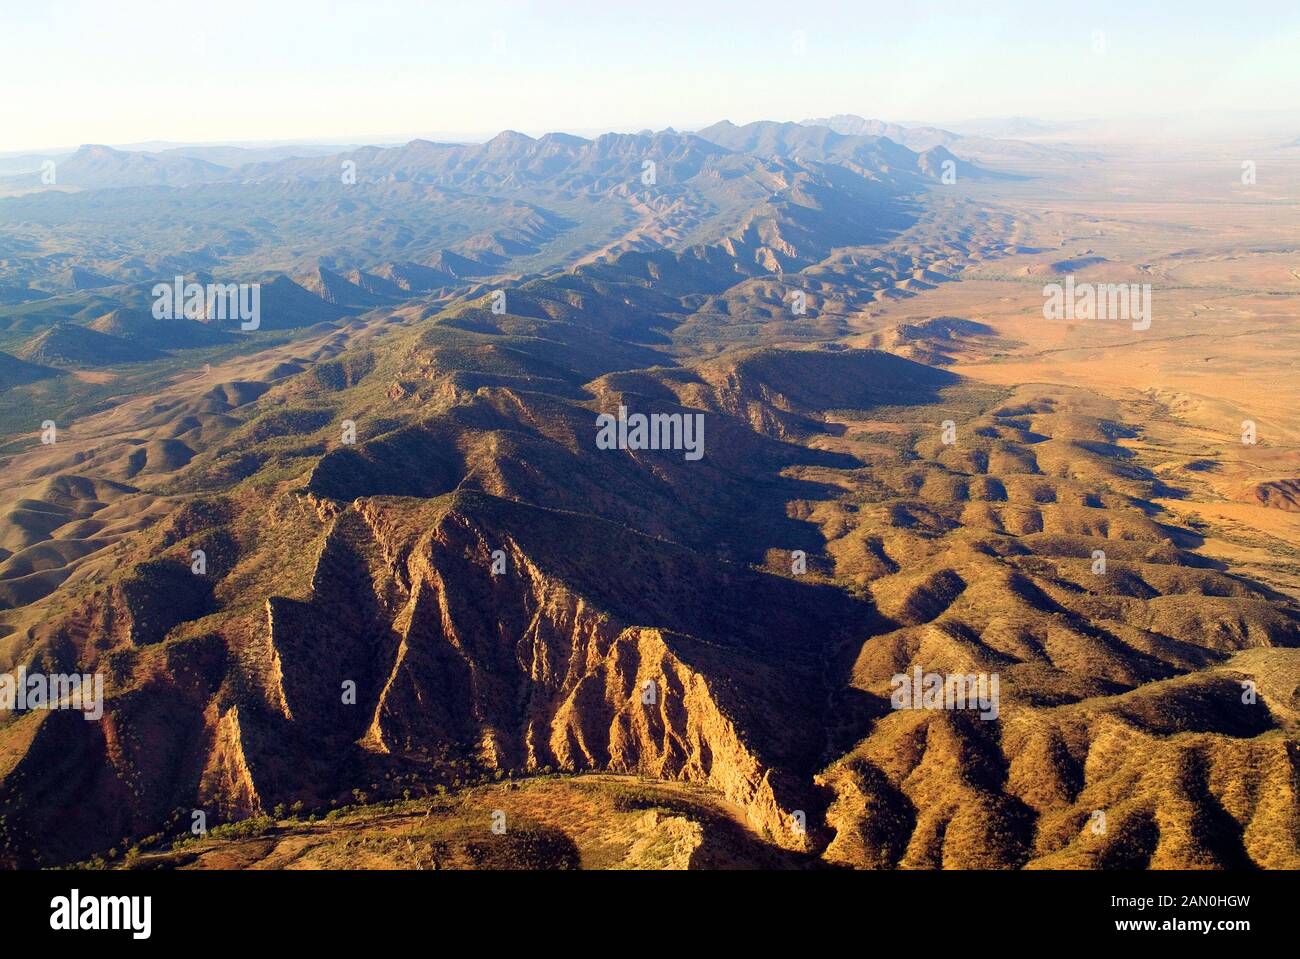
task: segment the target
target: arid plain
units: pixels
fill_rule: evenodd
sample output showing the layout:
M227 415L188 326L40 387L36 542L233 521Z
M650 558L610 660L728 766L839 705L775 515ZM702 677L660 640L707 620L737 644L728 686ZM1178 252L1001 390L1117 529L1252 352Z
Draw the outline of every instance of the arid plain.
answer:
M1300 505L1296 478L1300 473L1300 377L1296 376L1300 348L1300 206L1300 157L1245 143L1235 153L1205 147L1202 156L1182 156L1187 148L1152 145L1111 150L1104 161L1083 164L1071 175L1057 168L1028 183L988 189L981 194L1016 211L1025 227L1025 244L1043 251L1008 258L967 270L960 284L946 284L906 300L883 303L860 322L869 334L944 314L990 325L1002 340L995 345L958 348L951 369L981 381L1008 386L1053 385L1077 387L1113 400L1142 435L1119 442L1172 487L1154 503L1205 535L1199 550L1293 597L1300 596ZM1042 315L1044 283L1062 282L1068 273L1080 282L1152 284L1152 328L1138 333L1124 320L1048 321ZM1262 151L1254 184L1242 183L1242 157ZM1243 421L1256 423L1256 443L1242 443Z

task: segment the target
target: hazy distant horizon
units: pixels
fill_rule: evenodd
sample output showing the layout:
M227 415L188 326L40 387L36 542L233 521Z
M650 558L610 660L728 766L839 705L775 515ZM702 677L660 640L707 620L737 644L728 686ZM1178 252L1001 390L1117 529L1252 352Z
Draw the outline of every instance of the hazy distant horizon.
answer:
M150 140L113 142L82 140L56 146L42 145L0 151L0 159L70 153L86 145L102 145L125 151L155 152L168 149L225 147L263 149L300 146L318 148L336 147L341 151L369 146L384 147L400 146L415 140L454 143L482 143L509 129L535 138L552 132L592 139L607 133L627 134L668 129L686 132L696 131L726 119L740 125L756 121L803 122L813 116L794 118L759 116L739 120L728 116L694 123L674 123L659 127L620 124L609 127L575 128L544 128L520 124L490 130L460 131L437 130L400 133L348 134L316 137L257 139L241 138L206 140ZM1142 126L1152 121L1165 121L1185 135L1219 135L1230 137L1300 136L1300 109L1285 111L1229 111L1221 115L1189 114L1180 115L1158 114L1115 117L1055 117L1015 115L941 119L900 119L868 111L838 111L909 128L933 127L969 134L982 128L1015 121L1040 124L1060 130L1043 134L1042 139L1087 142L1097 137L1097 131L1143 130L1144 135L1159 138ZM986 135L1012 139L1034 139L1031 135L990 132Z
M890 5L803 4L795 15L766 1L744 7L662 4L649 8L610 9L586 2L551 10L539 4L486 0L471 9L434 9L405 0L373 5L289 2L266 6L231 0L218 20L196 3L138 2L111 9L76 1L12 8L0 46L0 78L11 91L0 154L46 151L87 143L405 142L427 130L456 132L455 139L476 139L530 120L527 132L692 129L727 117L737 122L853 113L899 123L951 125L989 117L1106 118L1293 109L1300 97L1300 10L1279 2L1256 4L1246 14L1209 3L1184 3L1175 13L1107 0L1075 18L1043 15L1033 4L1002 0L919 18Z

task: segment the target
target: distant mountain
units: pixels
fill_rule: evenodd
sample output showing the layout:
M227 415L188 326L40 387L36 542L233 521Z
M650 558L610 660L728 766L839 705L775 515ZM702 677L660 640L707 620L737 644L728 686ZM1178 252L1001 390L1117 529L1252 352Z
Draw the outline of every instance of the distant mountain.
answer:
M138 186L186 186L218 179L228 172L225 167L196 158L123 151L100 145L85 145L56 165L54 186L61 188L96 189ZM51 187L43 181L39 171L0 178L0 187L9 189Z
M393 301L392 297L364 287L342 275L319 265L315 270L295 280L302 288L318 296L327 303L342 307L367 309Z
M242 167L235 175L245 182L315 180L339 181L345 164L351 164L358 181L404 180L441 185L499 189L542 185L574 192L606 190L641 175L643 161L650 158L679 181L695 176L709 161L723 155L716 145L690 135L667 131L651 134L606 134L594 140L554 132L535 139L514 131L505 131L482 144L449 144L418 140L393 148L368 147L329 157L304 158Z
M182 158L199 160L232 170L251 163L279 161L296 158L336 154L345 150L358 148L354 146L307 144L257 147L186 145L166 148L156 151L158 156L165 159Z
M342 276L349 283L365 293L390 302L407 298L411 295L410 287L404 287L378 272L369 272L354 268Z
M118 285L106 290L71 291L27 302L0 304L0 331L8 343L23 342L22 354L39 363L92 366L161 356L162 352L219 346L236 342L242 320L236 317L228 319L155 318L153 312L155 279ZM347 302L332 302L298 284L285 274L263 274L259 281L252 277L237 278L243 282L259 282L259 330L287 330L334 322L384 303L394 303L416 294L399 289L396 297L378 296L334 272L323 271L336 298ZM203 270L180 274L186 282L205 283L236 283L236 277L217 277ZM443 274L415 266L441 279ZM464 281L453 281L455 287L465 287Z
M351 279L364 287L368 288L367 283L379 282L387 285L381 289L403 291L407 293L424 291L457 284L458 276L449 270L410 262L384 264L368 274L349 275Z
M480 277L489 275L493 272L486 264L447 250L440 250L427 260L425 266L443 275L455 278Z
M860 170L882 176L921 176L934 180L940 177L942 160L958 160L940 145L918 152L880 135L841 134L822 126L761 121L739 126L725 120L697 132L700 137L733 150L757 155L850 164ZM963 162L959 169L967 175L979 175L983 172Z
M260 330L280 330L311 326L323 322L331 322L358 311L327 302L302 287L287 276L280 275L267 282L262 282L260 290L261 322ZM237 321L230 321L229 326L233 328L237 325Z
M0 280L56 292L169 278L202 270L225 277L282 274L299 277L320 300L351 310L368 309L414 293L454 289L491 276L534 273L633 250L681 250L694 245L739 240L738 255L776 271L804 259L788 250L822 251L820 225L793 222L819 206L822 227L842 209L855 208L858 237L878 221L878 205L941 177L953 155L940 145L919 153L882 136L854 136L797 124L752 124L743 128L723 122L697 134L671 130L583 138L558 132L535 137L508 130L481 144L455 144L416 140L398 147L366 147L340 154L243 163L231 170L194 157L84 148L65 163L82 183L138 184L118 189L95 190L93 199L46 190L3 199L5 217L23 222L52 249L75 255L83 273L74 279L57 276L69 257L0 256ZM425 275L406 265L385 276L385 264L415 264L446 275ZM187 224L203 222L201 246ZM980 170L957 163L964 176L983 175Z
M71 267L39 281L39 287L48 292L72 292L97 289L119 285L120 281L81 267Z
M23 351L23 357L31 362L43 365L89 367L107 366L156 359L163 355L156 349L71 323L58 323L32 340Z
M7 353L0 352L0 391L7 390L15 386L23 385L54 376L59 375L60 371L44 366L22 360Z
M828 128L788 122L760 121L738 126L726 119L697 132L701 138L739 152L786 157L799 156L808 159L837 158L842 159L868 155L886 160L901 168L914 166L916 158L914 152L893 141L877 135L842 134Z
M884 136L915 151L927 150L935 146L949 146L962 138L960 134L930 126L908 127L875 119L870 119L851 114L840 114L830 117L802 120L802 125L826 127L841 135L866 136Z
M34 289L24 286L0 284L0 306L7 305L20 304L48 298L51 294L45 291Z
M220 345L232 340L231 335L212 328L200 322L182 317L162 320L156 319L150 312L142 310L118 309L106 314L89 324L90 329L151 348L164 350L193 348Z
M1082 156L1076 152L1012 139L967 135L933 126L907 127L897 124L850 114L840 114L835 116L801 121L803 125L824 127L845 135L886 137L915 151L922 152L943 146L955 155L996 169L1001 164L1027 162L1077 161Z

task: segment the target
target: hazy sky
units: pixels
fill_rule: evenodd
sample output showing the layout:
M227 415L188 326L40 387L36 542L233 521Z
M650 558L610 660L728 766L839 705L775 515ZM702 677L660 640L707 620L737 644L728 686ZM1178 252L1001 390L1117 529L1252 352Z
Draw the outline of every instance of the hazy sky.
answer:
M412 0L256 0L75 2L0 0L0 151L156 140L198 142L313 138L336 142L449 133L697 127L715 120L795 119L844 111L906 122L1021 115L1069 118L1230 109L1293 109L1300 106L1300 4L1293 0L1059 3L975 2L728 2L657 0L423 3ZM1104 37L1104 53L1093 49L1096 30Z

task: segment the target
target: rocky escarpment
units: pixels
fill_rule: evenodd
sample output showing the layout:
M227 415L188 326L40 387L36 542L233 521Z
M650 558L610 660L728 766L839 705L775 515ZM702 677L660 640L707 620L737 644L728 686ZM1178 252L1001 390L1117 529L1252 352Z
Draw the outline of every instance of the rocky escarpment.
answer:
M282 527L262 531L291 542L317 543L305 588L242 607L170 634L164 643L137 644L126 627L100 665L112 669L103 724L62 713L25 716L0 733L22 759L0 777L11 810L6 825L15 840L42 836L39 847L12 853L12 865L60 862L104 852L160 830L182 833L200 811L209 827L296 803L319 809L380 780L449 781L449 775L605 771L710 785L742 808L751 827L773 843L794 850L820 848L822 799L812 785L813 773L828 760L828 727L861 734L867 717L834 696L829 665L837 653L872 627L870 608L831 588L754 571L592 517L535 507L481 493L463 492L435 498L364 497L348 504L303 492L270 511ZM93 661L90 622L77 642L65 624L63 635L70 659ZM50 818L73 798L86 810L60 834ZM237 565L217 596L243 596L245 568Z
M362 499L338 515L321 554L308 601L271 599L267 635L275 665L263 690L266 710L322 736L356 735L368 751L405 756L431 750L468 756L487 769L609 770L709 783L745 808L754 826L780 844L797 848L809 841L790 816L817 803L806 778L824 756L823 720L786 724L785 716L820 717L828 703L822 667L836 644L861 627L866 610L830 591L699 559L694 553L590 518L544 510L476 494L460 494L438 500ZM556 540L562 527L570 547L558 555L542 546ZM339 693L355 683L354 702Z

